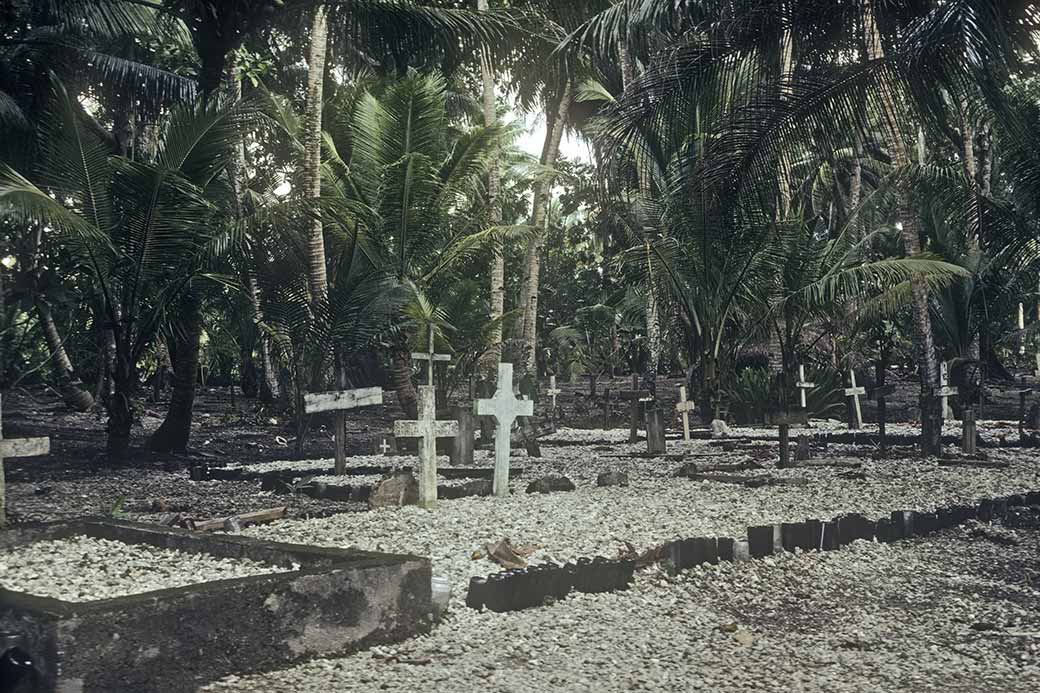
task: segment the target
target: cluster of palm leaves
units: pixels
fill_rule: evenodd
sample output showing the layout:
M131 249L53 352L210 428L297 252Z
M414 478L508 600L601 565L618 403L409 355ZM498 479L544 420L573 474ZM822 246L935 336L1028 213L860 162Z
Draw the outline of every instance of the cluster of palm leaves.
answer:
M1015 309L1037 295L1040 93L1032 74L1040 13L1025 0L621 0L492 2L336 0L49 0L8 9L0 52L0 197L3 243L20 263L0 289L0 367L35 372L24 338L36 323L69 402L81 375L96 375L95 395L109 413L111 455L125 456L143 372L171 363L174 388L169 417L152 442L158 450L186 445L199 364L210 357L235 370L244 392L295 413L302 445L304 392L326 387L389 385L408 414L415 414L413 351L452 352L457 368L437 374L441 397L467 386L506 350L515 350L521 376L578 369L594 377L628 365L652 392L659 372L684 369L707 419L759 396L770 411L790 408L798 365L835 375L874 361L911 363L920 375L924 451L938 445L938 362L959 358L999 376L1036 329L1018 330ZM514 109L545 111L546 139L539 160L518 154L498 83ZM582 132L593 163L580 187L558 151L567 131ZM565 213L553 199L581 187ZM764 353L762 370L748 372L749 358ZM548 276L542 256L548 264L575 276Z

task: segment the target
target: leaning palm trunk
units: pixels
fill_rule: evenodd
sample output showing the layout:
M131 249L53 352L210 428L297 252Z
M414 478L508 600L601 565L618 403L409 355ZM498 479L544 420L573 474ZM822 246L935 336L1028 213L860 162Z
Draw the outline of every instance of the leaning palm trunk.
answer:
M527 352L525 356L527 368L532 377L536 377L537 351L537 319L541 254L545 238L545 224L551 192L551 181L543 181L536 184L534 194L531 224L534 235L529 242L525 259L525 279L522 290L523 309L522 314L522 339ZM555 166L558 156L560 144L569 113L571 102L571 83L568 79L565 85L554 120L547 129L546 139L540 164L547 167Z
M66 405L75 411L84 412L90 410L94 404L94 398L90 393L80 387L74 372L73 366L60 336L49 306L43 299L37 297L36 308L44 338L49 352L55 376L63 399Z
M392 361L391 368L391 387L396 392L398 401L407 418L416 419L418 414L416 392L412 380L411 354L406 344L395 349L391 357Z
M938 367L929 311L929 291L923 279L915 277L911 279L912 336L918 364L920 387L920 403L922 434L921 451L923 455L938 455L941 451L942 414L939 399L934 395L938 386ZM896 169L906 168L911 162L906 147L899 130L894 96L888 84L882 81L880 85L880 102L883 127ZM909 255L919 254L920 248L916 215L906 188L896 189L897 200L896 211L902 226L901 234L905 252ZM879 60L885 56L870 0L865 0L863 8L863 18L868 60Z
M174 375L170 406L164 421L151 437L148 444L149 448L158 452L184 451L189 440L195 391L200 359L200 340L202 329L201 303L196 291L190 290L182 306L181 318L174 327Z

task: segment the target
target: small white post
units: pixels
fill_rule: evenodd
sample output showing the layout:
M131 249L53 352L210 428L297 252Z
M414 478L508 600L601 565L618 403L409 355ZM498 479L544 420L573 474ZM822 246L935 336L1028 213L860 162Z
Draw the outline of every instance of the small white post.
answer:
M1025 318L1024 303L1020 302L1018 305L1017 326L1019 333L1019 338L1020 342L1019 349L1019 354L1023 356L1026 352L1024 329L1025 331Z
M949 387L948 372L948 364L944 361L940 363L940 388L938 393L941 398L943 419L946 420L952 418L952 412L949 403L949 397L958 394L958 387Z
M551 397L551 410L550 415L554 417L557 405L557 397L562 391L557 386L556 375L550 375L549 380L549 388L546 392Z

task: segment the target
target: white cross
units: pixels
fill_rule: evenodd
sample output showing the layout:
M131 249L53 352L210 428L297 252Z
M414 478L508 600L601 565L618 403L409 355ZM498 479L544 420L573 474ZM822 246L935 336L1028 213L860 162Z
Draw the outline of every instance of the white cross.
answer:
M946 362L940 362L940 388L937 393L941 398L943 420L952 418L952 412L949 405L949 397L958 394L958 388L949 386L948 375L948 366Z
M435 362L448 362L452 359L450 355L435 353L434 328L432 324L429 327L429 340L427 352L413 352L410 357L414 360L423 360L427 361L427 370L428 376L427 381L427 385L434 385L433 375Z
M551 413L555 414L557 401L557 395L561 394L562 392L557 386L555 375L550 375L549 389L545 392L551 397Z
M815 383L806 381L804 365L799 365L798 370L799 374L799 378L795 385L799 391L799 396L800 406L803 410L807 408L807 391L815 387Z
M48 454L50 450L50 442L48 437L43 437L23 439L3 439L2 430L2 403L0 403L0 528L6 524L6 485L4 471L4 458L40 456Z
M687 391L685 386L680 386L680 400L675 406L676 410L681 413L683 423L684 441L689 442L690 438L689 413L694 410L695 406L694 401L687 401Z
M399 420L394 422L394 435L403 438L419 438L420 471L419 476L419 502L422 507L430 510L436 505L437 495L436 438L456 437L458 431L458 421L436 421L435 390L434 386L419 386L418 419L409 421Z
M304 411L308 414L331 411L335 412L335 474L341 475L346 473L346 463L344 434L345 410L366 406L379 405L383 403L383 390L377 387L332 392L305 394L304 399Z
M390 446L385 438L384 438L381 443L378 447L381 452L385 455L393 448Z
M1018 306L1017 322L1018 332L1023 333L1025 329L1025 318L1024 303L1020 302ZM1023 356L1026 352L1024 333L1020 337L1019 354Z
M1039 350L1035 356L1036 365L1034 373L1034 377L1040 379L1040 352Z
M526 400L517 400L513 391L513 365L509 363L500 363L498 367L498 382L496 391L491 399L477 399L474 404L474 413L479 416L493 416L496 420L495 445L495 461L493 491L496 496L508 496L510 434L514 421L519 416L532 416L534 408L533 402Z
M850 369L849 374L851 387L843 389L845 396L853 398L854 406L854 420L850 424L850 429L857 429L862 428L863 424L861 407L859 397L866 394L866 388L857 386L854 369Z

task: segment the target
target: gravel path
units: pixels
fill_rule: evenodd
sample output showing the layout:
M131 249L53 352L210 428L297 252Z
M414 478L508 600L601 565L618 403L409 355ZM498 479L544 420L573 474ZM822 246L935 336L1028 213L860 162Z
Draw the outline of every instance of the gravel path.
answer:
M761 561L700 567L673 577L654 571L641 574L631 591L604 595L576 595L554 606L504 614L455 608L433 634L339 659L311 662L292 669L251 677L229 677L202 690L214 693L278 690L309 691L626 691L630 690L748 692L976 693L980 691L1030 691L1040 687L1040 531L1027 532L1020 547L999 546L954 528L929 538L888 545L860 541L838 552L775 556Z
M65 539L40 541L18 547L0 556L0 586L10 590L72 602L84 602L130 595L218 580L231 579L285 571L286 569L245 559L230 559L82 536Z
M696 536L743 536L750 525L817 518L828 519L845 512L859 512L873 518L886 516L894 509L925 510L993 495L1005 495L1040 489L1040 467L1033 456L1010 450L994 450L990 459L1004 459L1012 465L1005 469L944 468L931 461L863 461L864 480L841 478L844 468L769 470L770 475L808 478L806 486L773 486L751 489L736 485L671 477L679 462L641 458L601 459L584 447L564 447L537 462L531 459L526 477L511 483L513 495L507 498L474 497L442 502L434 513L412 506L338 515L306 521L287 521L244 530L250 535L273 540L415 554L432 558L434 573L450 578L458 601L471 576L492 573L498 568L479 553L485 544L509 537L515 545L537 545L532 561L567 561L583 556L616 556L629 543L639 550L658 546L676 538ZM540 470L561 471L577 483L577 491L544 495L524 493L527 476ZM630 487L596 488L595 476L609 466L629 473ZM734 461L744 458L742 453L714 453L706 461Z

